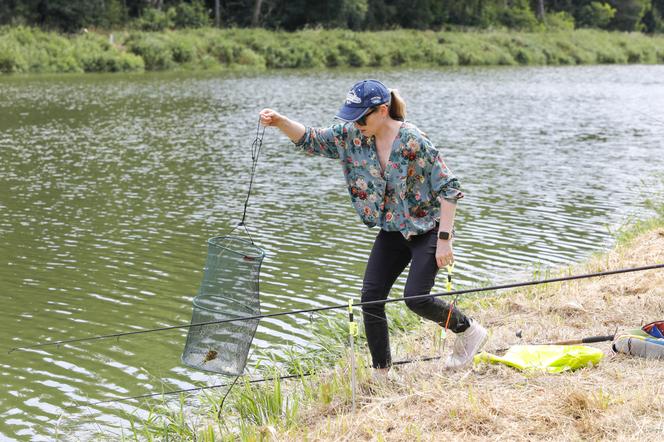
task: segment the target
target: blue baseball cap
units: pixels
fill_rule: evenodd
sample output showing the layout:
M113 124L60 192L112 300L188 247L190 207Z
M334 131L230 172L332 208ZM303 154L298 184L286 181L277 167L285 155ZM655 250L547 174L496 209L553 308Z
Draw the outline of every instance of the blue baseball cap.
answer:
M389 103L391 95L389 90L384 84L377 80L371 79L367 79L356 83L350 90L343 105L337 113L335 117L348 122L353 122L359 119L370 109L379 105Z

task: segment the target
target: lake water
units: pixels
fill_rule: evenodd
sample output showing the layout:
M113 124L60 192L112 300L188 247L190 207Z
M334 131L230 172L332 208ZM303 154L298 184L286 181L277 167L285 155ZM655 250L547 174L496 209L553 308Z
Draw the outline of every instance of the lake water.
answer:
M189 323L192 302L202 278L207 238L228 232L240 221L251 165L251 145L256 132L257 112L270 106L308 125L329 125L348 88L359 78L376 77L401 91L409 106L408 119L427 132L461 182L467 196L458 205L455 284L460 287L528 279L533 268L572 264L612 245L614 230L631 219L649 216L645 201L661 197L664 187L664 66L596 66L588 67L477 68L442 70L352 71L271 73L258 76L190 74L29 77L0 77L0 323L2 392L0 396L0 439L49 440L64 429L84 440L98 430L124 424L117 403L85 409L66 409L68 405L217 383L221 378L184 367L179 360L186 334L183 330L8 353L11 348L41 342ZM263 313L338 304L359 293L365 261L376 231L363 227L349 203L338 162L300 154L276 129L267 129L247 218L254 241L268 252L260 275ZM251 353L293 344L307 345L308 317L293 316L262 320ZM98 424L76 424L93 416ZM401 296L402 280L391 294ZM441 277L436 291L444 291Z

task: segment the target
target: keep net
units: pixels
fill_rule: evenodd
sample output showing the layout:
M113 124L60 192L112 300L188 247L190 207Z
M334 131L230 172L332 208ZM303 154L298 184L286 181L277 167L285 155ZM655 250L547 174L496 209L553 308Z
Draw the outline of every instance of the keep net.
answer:
M259 288L259 273L264 254L263 250L250 242L236 237L221 236L208 239L208 252L203 280L198 294L193 301L192 324L260 315ZM258 325L259 319L252 319L189 327L186 344L182 356L182 362L190 367L231 376L240 376L244 369L251 344Z

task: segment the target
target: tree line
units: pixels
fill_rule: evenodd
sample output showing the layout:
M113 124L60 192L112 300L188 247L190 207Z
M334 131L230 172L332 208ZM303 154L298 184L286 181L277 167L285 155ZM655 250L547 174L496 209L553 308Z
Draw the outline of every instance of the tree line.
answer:
M114 29L129 28L158 31L167 29L208 27L250 27L291 31L317 27L375 31L401 28L427 30L478 28L504 28L526 30L590 28L651 33L664 33L664 0L378 0L94 0L0 0L0 25L25 25L71 33L87 28Z

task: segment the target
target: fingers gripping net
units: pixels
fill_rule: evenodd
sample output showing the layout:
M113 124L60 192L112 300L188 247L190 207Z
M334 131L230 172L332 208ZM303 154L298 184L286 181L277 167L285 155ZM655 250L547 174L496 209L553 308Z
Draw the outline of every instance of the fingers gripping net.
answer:
M194 298L193 307L192 324L233 319L243 317L260 315L259 288L259 273L264 254L263 250L248 241L233 236L222 236L208 239L208 253L203 280L198 295ZM196 326L190 327L182 357L183 363L197 369L233 376L242 375L248 354L258 323L257 319Z

